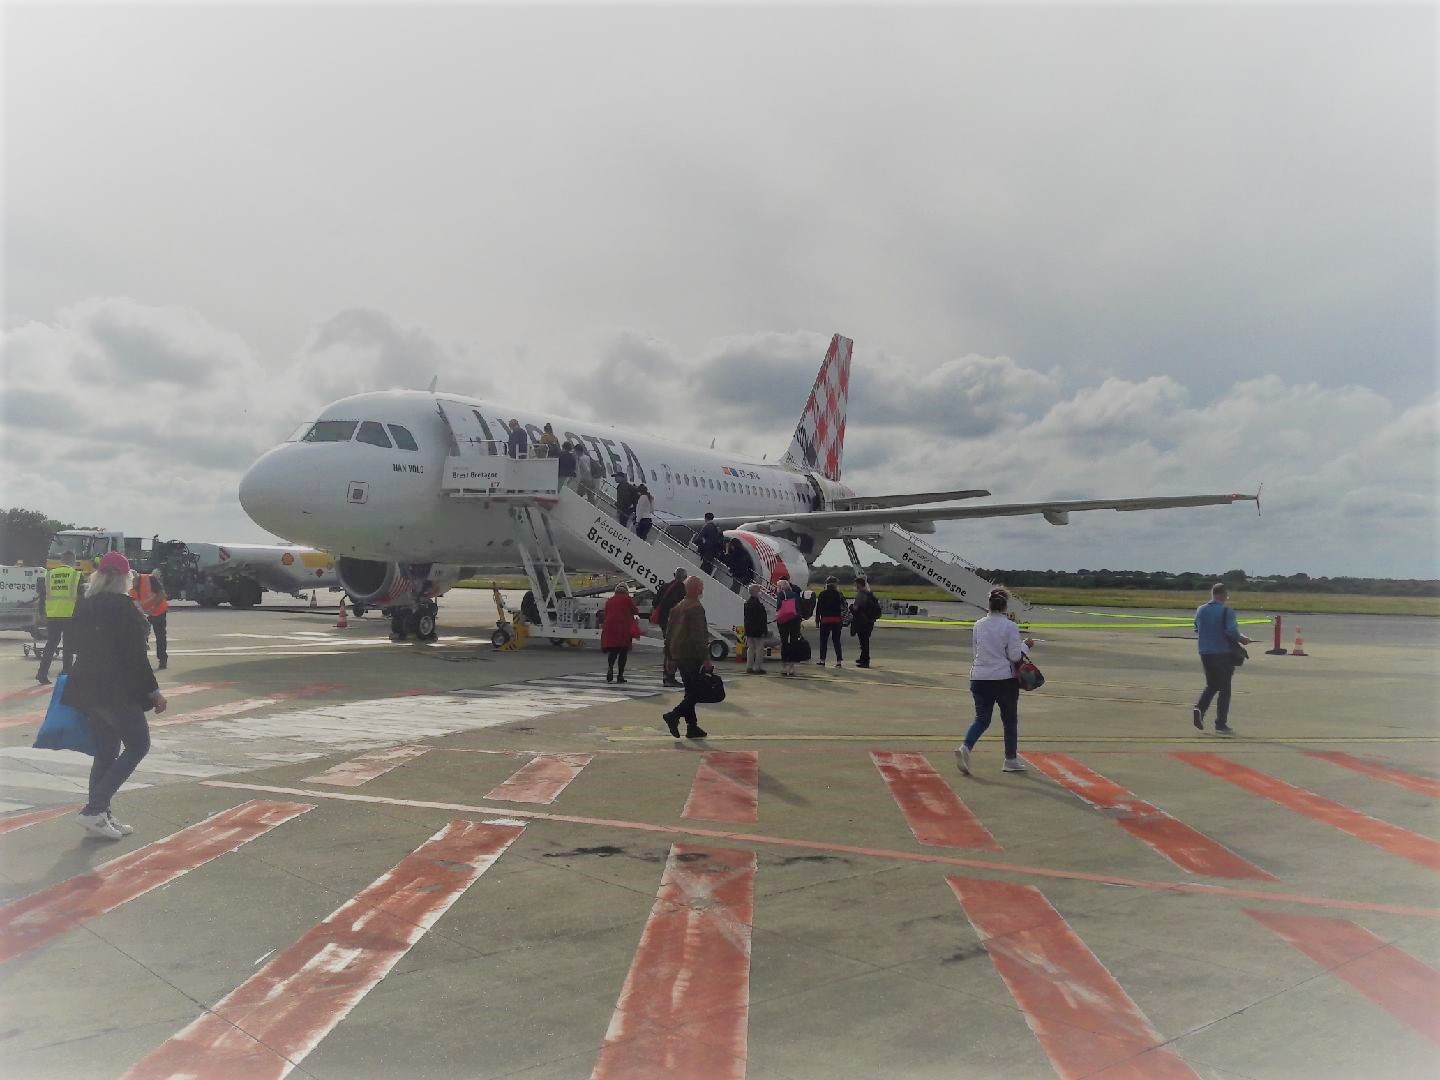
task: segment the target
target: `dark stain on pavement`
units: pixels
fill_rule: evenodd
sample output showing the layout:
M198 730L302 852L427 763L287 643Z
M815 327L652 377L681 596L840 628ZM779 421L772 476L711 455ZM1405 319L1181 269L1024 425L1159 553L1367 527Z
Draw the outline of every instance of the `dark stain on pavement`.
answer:
M607 857L625 854L625 849L612 845L599 845L590 847L582 847L563 852L544 853L543 858L565 858L587 856Z

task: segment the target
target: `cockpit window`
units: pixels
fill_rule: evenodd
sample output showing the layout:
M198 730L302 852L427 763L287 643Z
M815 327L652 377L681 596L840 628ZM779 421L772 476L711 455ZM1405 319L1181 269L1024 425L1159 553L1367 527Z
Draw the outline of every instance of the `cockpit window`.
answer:
M358 425L358 421L338 420L322 420L316 422L304 436L301 441L310 442L347 442L351 440Z
M395 424L388 424L388 429L394 440L396 447L402 450L417 451L418 445L410 431L405 427Z
M301 441L313 426L313 422L307 421L299 426L285 441L290 442Z
M381 423L373 421L365 421L360 424L356 441L381 447L387 449L391 449L392 445Z

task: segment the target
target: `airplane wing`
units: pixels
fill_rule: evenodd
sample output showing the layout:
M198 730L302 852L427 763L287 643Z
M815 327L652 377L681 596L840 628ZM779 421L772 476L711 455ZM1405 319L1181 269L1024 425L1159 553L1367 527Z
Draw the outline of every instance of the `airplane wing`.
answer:
M1067 524L1069 512L1104 509L1126 512L1183 507L1230 504L1237 501L1258 501L1258 495L1222 494L1099 500L1055 500L1039 502L919 508L913 506L885 507L874 509L792 513L768 518L718 517L714 521L720 528L736 528L745 524L759 526L761 531L772 531L787 525L818 530L852 528L857 526L891 524L902 527L944 520L1002 517L1040 514L1053 524ZM703 519L683 519L678 523L693 527L703 525Z
M839 510L851 510L901 506L954 501L990 496L991 492L984 489L964 489L960 490L908 494L864 495L832 499L832 505Z

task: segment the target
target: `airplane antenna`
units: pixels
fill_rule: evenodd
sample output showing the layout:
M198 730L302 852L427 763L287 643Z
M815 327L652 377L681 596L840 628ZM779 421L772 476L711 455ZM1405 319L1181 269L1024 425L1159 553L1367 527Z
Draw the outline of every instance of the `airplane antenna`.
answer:
M713 450L715 447L716 439L713 437L709 448Z
M435 393L438 382L438 373L431 381L428 388L428 393Z

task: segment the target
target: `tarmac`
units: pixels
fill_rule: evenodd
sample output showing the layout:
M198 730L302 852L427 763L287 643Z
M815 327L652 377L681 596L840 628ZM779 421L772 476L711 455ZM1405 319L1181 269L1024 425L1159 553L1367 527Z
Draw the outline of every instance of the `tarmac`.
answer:
M0 1061L5 1077L599 1078L1222 1077L1430 1077L1440 1072L1440 733L1436 724L1438 619L1305 616L1305 657L1253 655L1237 676L1229 738L1190 724L1201 672L1184 619L1037 609L1045 686L1021 699L1022 774L1002 774L998 717L963 777L951 753L970 720L968 629L958 625L881 624L870 670L832 667L753 678L726 662L727 701L701 709L706 741L672 741L658 717L676 698L659 684L658 652L637 647L625 686L606 684L599 652L533 642L517 653L493 651L489 594L456 590L443 600L439 643L392 645L377 614L336 630L334 608L171 609L167 713L153 718L153 751L113 805L135 834L120 842L84 838L75 820L89 766L82 755L29 749L46 703L17 636L0 638Z

